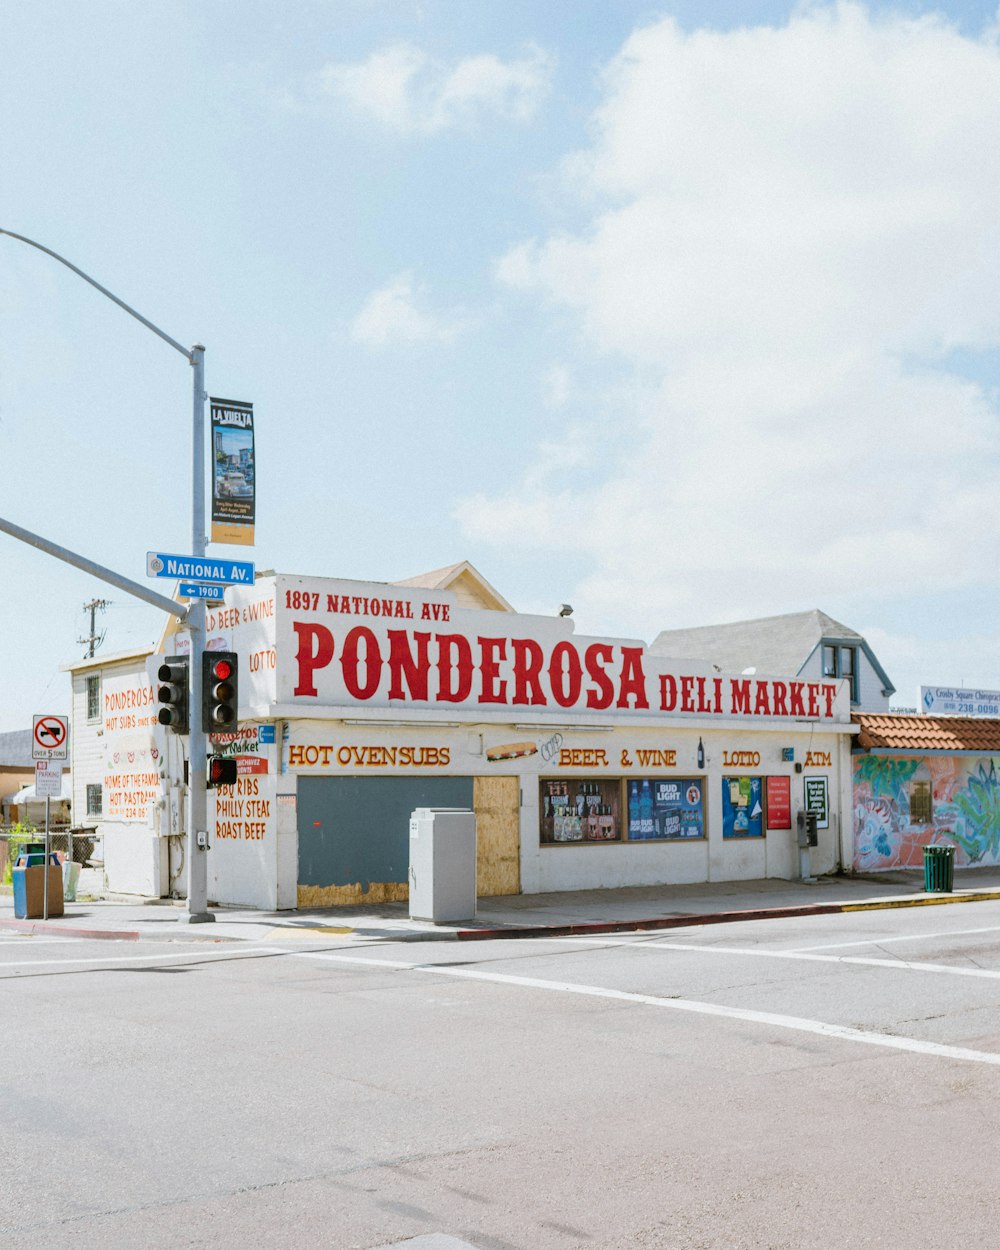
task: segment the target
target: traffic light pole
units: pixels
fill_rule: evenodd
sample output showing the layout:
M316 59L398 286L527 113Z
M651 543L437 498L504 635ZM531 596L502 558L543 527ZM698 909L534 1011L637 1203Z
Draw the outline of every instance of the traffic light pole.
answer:
M187 844L188 899L184 921L191 923L215 921L207 906L207 801L206 778L207 754L201 707L201 676L205 639L205 604L196 600L185 610L173 605L165 609L185 620L190 630L190 677L189 798ZM0 227L0 234L20 241L52 257L68 268L187 358L193 369L192 556L204 557L207 544L205 518L205 421L204 346L196 344L189 350L64 257L29 238ZM9 525L3 527L17 538L27 533ZM44 541L31 534L32 544L46 549ZM73 553L56 552L50 543L47 548L64 560ZM67 562L79 564L79 557ZM126 579L111 583L121 585Z
M187 837L187 910L183 918L188 923L212 922L215 918L207 906L207 795L206 777L207 737L202 720L202 671L205 648L205 603L197 600L190 605L187 621L190 635L189 707L190 711L189 762L189 815ZM205 505L205 424L204 347L198 343L192 349L190 358L193 371L192 451L192 554L197 560L205 555L207 543Z

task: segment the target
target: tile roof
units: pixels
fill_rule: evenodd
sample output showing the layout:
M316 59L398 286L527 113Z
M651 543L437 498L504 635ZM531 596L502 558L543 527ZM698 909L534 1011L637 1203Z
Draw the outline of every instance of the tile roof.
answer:
M1000 720L987 718L935 717L920 715L892 715L856 714L851 718L860 728L856 741L857 746L866 750L896 750L910 752L939 751L969 751L1000 752Z

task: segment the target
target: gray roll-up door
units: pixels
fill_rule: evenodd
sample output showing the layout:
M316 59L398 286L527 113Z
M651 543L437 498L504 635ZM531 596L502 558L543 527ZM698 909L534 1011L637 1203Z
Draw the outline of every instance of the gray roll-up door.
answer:
M298 884L313 886L347 886L358 882L365 891L370 883L405 883L408 879L410 814L417 807L455 807L473 809L473 777L301 777L298 781L297 813L299 854Z

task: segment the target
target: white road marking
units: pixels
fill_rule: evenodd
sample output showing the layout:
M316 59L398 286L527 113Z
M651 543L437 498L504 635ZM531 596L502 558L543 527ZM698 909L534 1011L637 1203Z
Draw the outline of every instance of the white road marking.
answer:
M466 969L394 960L382 960L320 952L291 952L291 957L401 970L555 992L581 995L754 1023L874 1046L933 1056L1000 1066L1000 1053L986 1052L895 1035L881 1034L811 1019L730 1007L684 998L666 998L596 986L487 972L477 969Z
M251 955L264 954L272 955L286 953L274 947L256 947L238 948L234 946L221 949L217 947L210 952L182 951L168 953L162 952L130 956L111 956L93 955L88 957L7 961L0 961L0 969L19 968L30 970L43 967L91 965L97 969L110 964L143 963L143 962L173 964L179 961L218 961Z
M816 954L801 951L730 947L719 945L702 945L679 943L644 943L635 947L641 950L672 950L690 953L716 954L723 955L867 966L919 972L942 973L991 979L1000 979L1000 971L915 961Z
M1000 926L936 932L867 939L859 941L820 944L794 948L795 950L806 952L849 948L870 945L880 945L910 941L933 940L958 936L989 934L1000 934Z

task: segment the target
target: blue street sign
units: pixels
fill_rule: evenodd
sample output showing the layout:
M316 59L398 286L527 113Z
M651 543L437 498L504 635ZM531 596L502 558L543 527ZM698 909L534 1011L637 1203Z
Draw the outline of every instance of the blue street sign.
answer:
M224 600L225 587L219 584L188 582L181 582L179 586L179 595L184 598L203 600L211 602L220 602Z
M252 586L255 579L255 564L250 562L228 560L210 556L199 557L147 551L147 576L157 578L183 579Z

